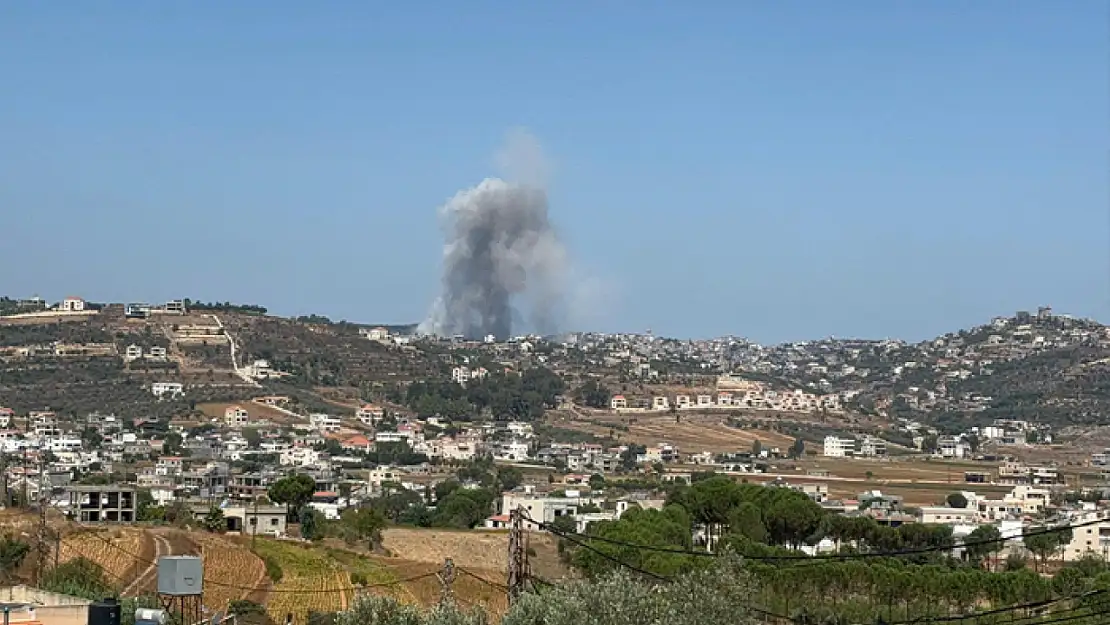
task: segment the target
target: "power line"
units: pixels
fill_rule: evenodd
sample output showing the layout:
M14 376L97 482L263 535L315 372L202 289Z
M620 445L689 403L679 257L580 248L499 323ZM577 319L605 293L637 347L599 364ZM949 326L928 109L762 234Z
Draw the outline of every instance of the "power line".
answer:
M823 554L743 555L746 560L757 561L777 561L800 560L808 561L829 560L837 561L876 558L885 558L932 553L956 549L1004 543L1019 537L1012 536L970 541L958 544L933 546L889 551L846 554ZM531 522L544 530L569 540L570 534L581 538L645 551L702 557L718 557L718 553L660 546L637 544L594 535L558 530L548 524L526 517ZM1091 521L1036 530L1021 534L1020 538L1050 534L1092 526L1105 522L1105 518Z
M503 584L489 580L466 569L460 566L456 566L457 570L467 576L494 588L504 592L508 592L509 588Z
M621 567L651 578L661 582L672 582L673 580L642 568L637 567L621 560L594 547L569 536L551 531L561 537L578 545ZM792 622L797 622L792 617L770 611L748 604L743 604L741 607L766 617L780 619ZM525 518L533 523L538 523L532 519L526 516Z
M924 617L907 621L894 622L888 625L915 625L919 623L946 623L957 622L972 619L979 619L983 617L1009 613L1019 610L1027 610L1047 607L1067 601L1101 595L1110 591L1102 589L1061 597L1022 604L962 615L939 617Z

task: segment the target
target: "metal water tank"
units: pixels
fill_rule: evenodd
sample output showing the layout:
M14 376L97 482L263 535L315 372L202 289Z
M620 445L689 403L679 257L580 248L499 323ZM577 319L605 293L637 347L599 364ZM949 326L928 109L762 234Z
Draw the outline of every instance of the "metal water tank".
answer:
M186 596L202 594L203 577L203 566L200 556L165 556L158 559L157 589L159 594L173 596Z
M138 608L135 612L135 621L136 625L165 625L168 619L166 612L164 610L151 608Z

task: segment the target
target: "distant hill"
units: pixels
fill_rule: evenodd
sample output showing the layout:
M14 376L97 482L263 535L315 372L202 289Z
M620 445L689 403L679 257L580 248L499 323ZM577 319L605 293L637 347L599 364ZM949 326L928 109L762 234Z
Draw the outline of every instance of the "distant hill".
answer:
M294 395L307 403L313 404L316 387L349 388L348 395L356 400L363 391L440 373L442 363L415 349L369 339L359 333L360 328L385 327L393 334L411 333L416 324L381 326L332 322L318 317L296 320L270 316L259 306L218 303L181 315L155 313L143 318L129 318L121 304L103 306L98 314L84 316L54 315L31 318L10 316L23 312L13 304L0 311L0 405L24 413L33 410L50 410L64 414L83 415L92 411L111 412L130 417L169 416L190 411L196 403L236 401L267 394ZM184 397L159 399L150 390L154 382L180 382L187 388ZM268 361L276 376L252 384L241 372L258 360ZM232 343L236 346L237 374L232 365Z
M0 297L0 404L22 412L47 409L80 415L96 410L134 417L181 414L198 403L239 401L265 394L290 395L318 410L351 405L368 396L383 396L407 381L447 381L453 364L480 363L492 370L508 365L521 354L517 346L450 343L408 345L368 339L366 330L382 326L395 335L412 334L416 324L355 324L313 315L291 319L267 315L264 306L225 303L208 303L186 315L152 314L145 318L129 318L122 304L104 305L94 314L23 313L29 305ZM730 340L702 354L681 352L681 367L662 368L661 386L721 370L707 360L727 355L731 368L780 388L843 394L850 409L878 417L908 419L959 429L1001 418L1033 420L1058 426L1104 424L1110 420L1110 329L1096 322L1041 311L1019 314L917 343L889 340L823 340L764 346ZM537 347L536 361L574 382L604 369L606 360L623 361L600 353L548 346ZM160 400L149 391L153 382L180 382L187 388L184 397ZM247 371L263 360L273 375L253 382ZM686 342L647 342L651 350L670 348L685 350ZM660 366L651 353L644 357Z

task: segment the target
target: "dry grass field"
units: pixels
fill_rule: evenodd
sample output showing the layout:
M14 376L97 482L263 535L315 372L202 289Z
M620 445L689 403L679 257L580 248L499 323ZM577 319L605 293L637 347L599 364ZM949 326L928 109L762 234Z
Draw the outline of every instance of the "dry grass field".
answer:
M64 535L59 550L59 562L63 563L78 558L85 558L99 565L103 570L108 581L122 590L138 578L147 567L147 562L155 560L156 548L153 537L140 528L120 528L81 530Z
M395 527L385 530L383 545L395 558L434 565L441 565L448 556L458 565L476 571L489 572L488 578L503 584L507 567L508 533L500 531L460 531ZM543 534L529 535L529 546L536 554L529 558L533 571L544 579L559 579L569 574L567 567L561 563L557 549L557 541L549 535Z
M634 415L608 415L585 419L569 417L556 417L550 421L552 426L586 432L599 436L608 436L611 432L619 441L647 445L655 445L665 442L677 445L681 451L693 453L707 451L718 453L750 450L754 441L759 439L764 447L788 447L794 442L792 437L767 430L742 430L728 426L723 415L681 414L678 424L674 415L638 414Z
M197 409L212 418L223 420L226 409L232 406L239 406L246 409L251 419L264 419L278 423L288 423L293 417L269 406L251 401L227 403L207 403L197 404Z

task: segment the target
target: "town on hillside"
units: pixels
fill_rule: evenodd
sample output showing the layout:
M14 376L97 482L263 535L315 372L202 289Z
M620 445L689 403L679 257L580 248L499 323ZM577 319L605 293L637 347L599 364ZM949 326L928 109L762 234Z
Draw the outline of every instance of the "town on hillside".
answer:
M1110 580L1110 328L1041 307L921 342L829 339L765 346L737 337L685 341L642 333L467 338L420 335L413 326L363 324L318 317L280 318L258 305L193 301L96 303L71 295L56 303L34 298L0 298L0 523L7 528L5 572L28 592L66 593L80 574L86 587L155 609L162 593L160 561L170 556L204 560L202 610L280 624L347 610L357 596L396 592L423 606L440 603L445 589L493 614L503 614L523 577L516 556L542 584L601 575L623 565L667 578L695 570L704 556L743 555L752 597L780 617L800 609L776 583L797 584L808 614L874 616L877 609L858 590L892 566L906 576L975 575L970 596L949 589L922 603L908 590L895 598L900 614L923 618L1052 597L1075 599L1057 585L1060 574ZM830 570L859 555L870 556L872 573L853 571L840 604L785 562L802 557ZM1015 602L991 596L990 583L1029 573L1038 580ZM42 594L37 619L51 625L49 596Z

